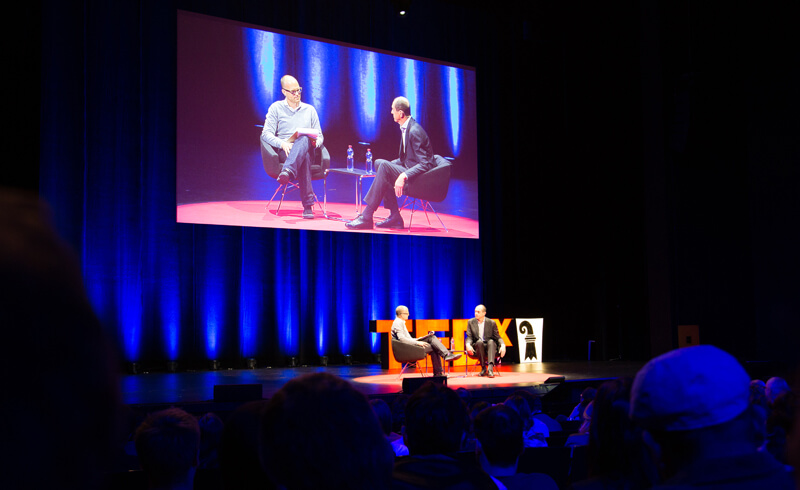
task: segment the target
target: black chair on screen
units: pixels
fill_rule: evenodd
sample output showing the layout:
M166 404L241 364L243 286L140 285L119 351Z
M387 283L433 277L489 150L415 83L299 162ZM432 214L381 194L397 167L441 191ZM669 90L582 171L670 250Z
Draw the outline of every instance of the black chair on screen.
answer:
M260 137L262 162L265 171L272 179L277 179L284 165L280 161L277 149L272 146L262 137ZM324 147L315 149L315 159L311 166L311 172L312 180L319 180L323 179L328 168L330 168L330 156L328 150ZM291 181L286 184L279 185L273 194L267 206L268 210L277 193L281 192L281 199L277 209L279 212L285 196L288 191L299 189L299 187L296 181ZM315 194L315 201L322 211L322 207Z
M449 189L449 185L451 177L452 163L439 155L434 155L434 160L437 166L415 178L413 182L409 182L404 191L406 198L403 204L402 208L411 207L411 216L409 222L408 230L410 233L415 209L418 204L425 213L429 226L431 222L427 212L429 208L436 216L447 233L447 228L442 220L431 204L431 202L442 202L446 197Z

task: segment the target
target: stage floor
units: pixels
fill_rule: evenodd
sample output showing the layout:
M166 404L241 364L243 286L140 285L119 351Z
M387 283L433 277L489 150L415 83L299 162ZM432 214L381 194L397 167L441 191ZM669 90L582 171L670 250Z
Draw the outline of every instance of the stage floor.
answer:
M375 228L371 230L348 230L343 222L357 217L354 203L327 203L327 220L319 206L314 205L315 219L302 219L303 206L297 201L284 201L279 212L277 209L279 202L275 201L267 208L269 201L226 201L179 205L177 209L177 221L183 223L224 225L348 232L353 233L369 233L451 237L456 238L478 238L479 230L478 221L440 211L436 214L417 209L411 222L411 209L405 209L401 211L406 228L402 230L383 229ZM374 216L377 221L389 215L382 209Z
M123 402L128 405L186 405L213 402L214 385L261 384L264 398L269 398L290 379L310 373L323 371L331 373L350 381L360 391L368 396L396 395L402 391L402 380L398 378L399 370L383 370L376 364L344 366L314 366L291 368L232 369L216 371L190 371L173 373L155 372L121 376L121 383ZM450 371L447 381L449 388L463 387L474 392L498 390L503 391L525 387L541 388L548 377L563 376L567 382L606 379L634 375L643 364L639 362L619 361L599 362L575 361L571 362L551 362L502 366L500 375L493 378L482 378L475 372L465 378L463 369ZM419 377L419 374L407 371L402 377Z

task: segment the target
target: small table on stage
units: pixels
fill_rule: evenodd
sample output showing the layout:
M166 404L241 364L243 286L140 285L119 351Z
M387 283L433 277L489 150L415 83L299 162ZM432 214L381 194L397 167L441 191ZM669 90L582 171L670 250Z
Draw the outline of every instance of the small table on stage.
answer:
M324 178L324 191L323 214L325 218L343 221L350 221L349 219L341 218L336 218L328 216L327 209L327 178L330 173L349 175L356 177L355 194L355 210L356 216L360 213L362 206L362 181L366 178L375 178L376 174L374 173L368 173L364 170L358 169L349 170L345 168L340 168L330 168L326 170Z

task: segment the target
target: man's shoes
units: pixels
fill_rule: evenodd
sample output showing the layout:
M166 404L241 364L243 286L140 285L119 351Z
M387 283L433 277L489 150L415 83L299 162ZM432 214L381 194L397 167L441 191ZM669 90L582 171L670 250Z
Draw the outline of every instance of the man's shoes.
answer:
M481 377L485 377L487 374L487 370L485 366L484 366L481 371L480 374Z
M310 205L308 206L304 205L303 207L303 211L302 215L303 219L314 219L313 206L314 205Z
M284 185L288 183L291 179L291 178L290 174L286 171L281 171L279 175L278 176L277 180L279 184Z
M446 361L450 361L459 359L462 355L461 353L457 353L457 354L450 353L450 354L444 357L445 362Z
M434 372L433 375L436 376L444 376L444 372L442 371L438 371L440 372Z
M487 377L492 378L494 377L493 369L493 365L491 363L488 367Z
M375 224L375 228L404 229L404 222L401 215L398 213L395 215L391 215L387 218Z
M359 214L356 218L346 223L345 224L346 228L355 230L362 229L373 229L373 222L372 218L365 218L363 215Z

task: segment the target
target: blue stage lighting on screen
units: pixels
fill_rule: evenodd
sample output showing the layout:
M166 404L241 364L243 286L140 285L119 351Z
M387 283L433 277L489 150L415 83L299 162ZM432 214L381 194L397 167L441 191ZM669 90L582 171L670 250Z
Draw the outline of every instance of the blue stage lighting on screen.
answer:
M460 148L460 137L462 110L462 96L461 91L463 87L463 75L462 70L452 67L442 67L446 72L445 77L447 81L448 95L448 102L451 143L452 155L458 156Z
M362 50L354 50L351 57L354 97L356 101L357 121L359 137L366 140L374 140L377 134L378 125L377 108L377 90L378 85L377 54L373 52Z
M284 36L269 32L252 29L246 29L245 34L247 38L246 41L250 47L252 77L255 83L252 84L257 105L266 115L266 110L272 102L276 99L275 88L279 85L278 81L280 76L277 72L277 67L282 63L282 57Z
M300 85L304 87L303 99L317 109L324 133L325 127L322 123L326 112L336 113L337 108L327 104L331 103L325 99L326 94L330 92L330 83L329 74L336 70L331 69L331 63L335 64L337 62L335 48L329 44L316 41L304 40L303 45L306 63L306 72L305 80L300 80Z
M412 115L418 122L422 123L421 115L422 113L421 108L418 104L418 76L420 76L417 66L419 62L409 59L402 59L404 77L403 78L403 94L409 101L411 109Z

